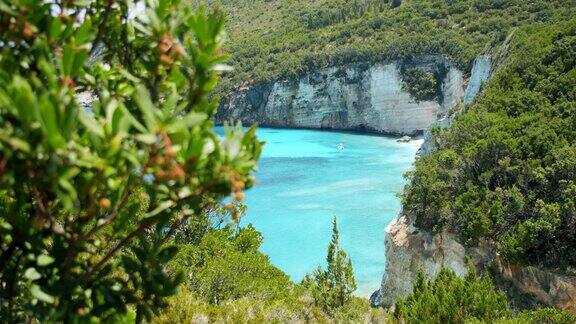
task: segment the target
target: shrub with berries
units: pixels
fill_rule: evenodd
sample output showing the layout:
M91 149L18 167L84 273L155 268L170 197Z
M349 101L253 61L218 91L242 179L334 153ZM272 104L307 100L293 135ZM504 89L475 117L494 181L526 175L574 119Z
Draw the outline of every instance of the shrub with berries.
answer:
M208 12L179 0L142 1L134 0L52 1L0 0L0 322L116 320L130 309L135 311L138 323L160 312L183 278L179 273L167 273L164 266L178 252L171 239L181 225L202 214L207 201L219 201L230 194L237 200L243 200L243 190L254 184L252 175L263 144L256 139L254 128L245 132L239 126L228 129L223 137L216 135L211 119L218 102L210 95L227 58L221 51L223 16L218 10ZM96 98L87 105L81 105L78 98L80 91Z

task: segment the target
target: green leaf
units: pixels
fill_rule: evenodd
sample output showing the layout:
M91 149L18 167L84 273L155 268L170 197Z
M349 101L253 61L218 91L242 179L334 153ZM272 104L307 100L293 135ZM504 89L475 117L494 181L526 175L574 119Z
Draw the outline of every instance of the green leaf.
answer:
M3 221L5 220L0 219L0 228L3 228L4 230L11 231L13 228L11 224L7 222Z
M170 200L169 201L165 201L160 204L157 208L147 214L147 217L151 217L155 216L159 214L165 210L173 206L174 204L174 202Z
M229 72L234 70L235 69L231 66L223 64L216 64L213 68L214 71L219 72Z
M4 2L0 2L0 11L2 11L11 15L17 15L17 12L15 11L8 5Z
M33 296L39 300L50 304L54 303L54 297L46 293L37 285L32 285L30 291Z
M140 135L136 135L136 139L146 144L150 145L155 143L157 139L157 136L153 134L138 134Z
M53 19L51 25L50 23L50 27L49 34L50 38L54 39L58 38L62 31L62 23L60 18L59 17L55 17L57 18Z
M40 255L39 257L38 255L37 262L38 266L46 266L53 263L55 259L47 255Z
M52 104L47 96L43 96L40 101L40 112L41 112L44 129L44 133L47 138L49 144L54 148L59 148L64 147L66 143L64 139L61 134L60 129L57 118L56 107Z
M64 177L59 177L58 182L59 186L67 192L64 196L58 196L62 199L66 209L72 209L73 207L74 200L78 199L77 198L77 193L75 188L69 180Z
M123 104L119 103L120 107L120 108L122 112L126 118L130 123L132 125L139 131L143 133L147 133L147 130L130 112Z
M202 113L191 112L182 118L167 126L167 132L171 134L179 132L186 129L189 129L201 123L207 119L207 115Z
M14 150L20 150L26 153L30 153L30 147L29 143L25 141L15 137L11 137L4 134L0 134L0 140L5 142L9 144L12 148Z
M170 246L165 248L160 252L158 256L158 260L162 263L166 263L173 259L174 257L178 252L178 247L176 246Z
M92 27L91 21L88 17L76 32L75 39L78 45L81 45L85 43L91 39L92 33L91 27Z
M26 270L24 274L24 277L32 281L33 281L37 280L41 278L41 274L34 268L32 267Z
M74 59L73 64L71 71L71 76L76 76L79 74L80 70L84 65L86 60L87 60L89 54L87 50L80 50L74 55Z
M72 75L72 71L74 62L75 55L71 45L66 45L63 50L62 59L62 70L64 74L68 76Z
M84 125L89 132L99 137L104 138L105 138L105 133L103 127L96 121L94 117L83 109L80 109L79 118L80 122Z
M16 113L24 119L28 121L32 121L39 116L36 97L28 81L20 76L15 76L12 82L14 89L15 95L11 99L13 100L17 107Z
M155 114L155 107L151 99L148 90L143 86L141 85L137 87L137 91L135 96L135 100L143 115L144 120L147 127L150 132L156 132L158 127Z

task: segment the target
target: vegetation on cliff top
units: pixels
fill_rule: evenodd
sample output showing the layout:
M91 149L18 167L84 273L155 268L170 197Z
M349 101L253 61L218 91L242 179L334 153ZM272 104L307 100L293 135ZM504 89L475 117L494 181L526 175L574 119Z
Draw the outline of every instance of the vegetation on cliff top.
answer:
M459 234L466 244L472 245L483 239L494 239L499 253L508 260L522 265L537 265L568 270L576 268L576 19L550 24L537 24L516 30L504 65L486 86L485 93L456 120L450 129L436 132L436 142L441 149L418 160L404 198L404 209L415 216L417 227L438 229L447 228Z
M441 54L467 72L473 59L486 48L501 43L514 27L570 18L573 12L567 9L576 5L573 0L452 0L402 0L400 6L392 6L390 0L315 0L297 1L275 0L220 0L227 17L227 40L225 50L231 54L231 65L236 69L223 79L223 88L228 89L246 84L297 76L312 69L355 62L366 63L383 60L408 58L421 54Z

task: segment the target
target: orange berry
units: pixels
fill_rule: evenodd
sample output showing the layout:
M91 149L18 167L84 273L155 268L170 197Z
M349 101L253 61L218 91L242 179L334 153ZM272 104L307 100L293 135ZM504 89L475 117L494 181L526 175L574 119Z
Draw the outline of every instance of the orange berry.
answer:
M171 34L164 34L161 38L159 44L159 49L162 54L168 53L168 51L172 48L173 44L173 41L171 36L169 35Z
M156 166L157 165L161 166L165 164L165 160L163 156L158 155L153 158L153 162Z
M238 201L243 201L245 198L245 194L241 191L235 191L237 192L233 192L233 198Z
M160 57L160 61L165 65L172 65L174 62L174 60L169 56L165 54L162 54Z
M166 174L164 170L160 169L159 169L157 170L156 170L154 174L155 178L161 180L165 178Z
M23 28L22 33L22 34L25 38L29 38L33 36L33 32L32 29L29 24L26 23Z
M177 44L176 45L172 47L171 52L176 59L177 57L177 59L182 57L184 53L182 47Z
M182 168L181 166L176 164L176 165L173 166L171 170L170 178L174 179L183 178L185 177L185 172Z
M176 155L176 151L172 146L168 146L170 147L167 147L165 151L166 151L166 156L170 158L174 158Z
M99 202L100 206L101 207L105 209L106 209L110 208L111 204L111 201L107 198L103 197L105 198L101 198Z

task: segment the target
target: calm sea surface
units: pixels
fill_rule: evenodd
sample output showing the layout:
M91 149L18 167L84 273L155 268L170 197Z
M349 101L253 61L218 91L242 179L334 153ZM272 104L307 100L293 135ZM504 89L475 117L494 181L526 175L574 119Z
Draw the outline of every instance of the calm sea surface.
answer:
M385 228L401 209L400 200L396 195L401 192L405 183L402 175L411 168L421 141L409 143L398 143L393 138L323 131L270 129L262 128L258 132L259 138L266 142L256 175L258 181L256 186L247 192L248 215L243 219L242 224L252 223L265 236L261 251L270 256L271 261L297 281L320 265L325 265L326 249L331 237L331 221L333 216L337 217L343 247L351 256L358 286L357 295L367 297L379 287L385 264L384 238ZM339 151L340 142L345 149Z

